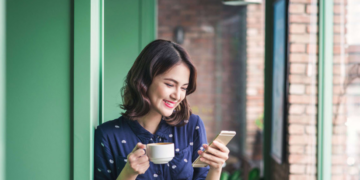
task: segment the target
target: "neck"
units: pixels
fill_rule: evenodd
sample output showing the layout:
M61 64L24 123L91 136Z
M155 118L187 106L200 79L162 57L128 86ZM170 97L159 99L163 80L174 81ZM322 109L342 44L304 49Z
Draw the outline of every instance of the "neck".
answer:
M157 112L152 111L154 110L150 110L147 114L143 116L136 119L142 127L146 129L148 131L153 134L155 134L161 121L161 117L163 116Z

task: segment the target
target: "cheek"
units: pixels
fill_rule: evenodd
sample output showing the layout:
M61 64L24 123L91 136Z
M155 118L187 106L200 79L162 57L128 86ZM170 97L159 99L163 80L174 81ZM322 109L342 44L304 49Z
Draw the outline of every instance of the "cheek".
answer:
M186 96L186 92L182 93L181 97L181 101L183 101L184 100Z
M170 94L169 90L167 90L169 89L165 87L161 87L159 86L156 90L155 92L157 97L163 99L169 96Z

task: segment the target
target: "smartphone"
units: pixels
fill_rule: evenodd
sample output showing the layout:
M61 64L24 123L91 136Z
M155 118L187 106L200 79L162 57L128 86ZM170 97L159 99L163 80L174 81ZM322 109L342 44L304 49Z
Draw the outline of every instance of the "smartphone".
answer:
M210 144L209 146L215 148L215 147L212 143L213 141L217 141L225 145L227 145L230 141L236 134L236 132L234 131L221 131ZM205 167L209 164L203 163L205 162L200 161L200 155L192 164L192 166L197 168L201 167ZM206 152L206 151L207 150L203 151Z

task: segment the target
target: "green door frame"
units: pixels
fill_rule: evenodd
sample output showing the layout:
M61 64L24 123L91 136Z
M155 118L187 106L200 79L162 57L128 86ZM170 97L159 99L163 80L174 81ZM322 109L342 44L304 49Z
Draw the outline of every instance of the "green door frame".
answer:
M332 125L333 113L332 109L333 85L333 0L320 0L319 25L319 62L318 91L318 149L317 147L318 161L317 170L318 180L324 180L331 179L331 168L332 164L331 160L332 148Z
M74 117L73 132L73 167L72 171L74 180L93 179L93 165L94 129L104 121L104 105L104 75L104 12L104 7L105 0L74 0L74 7L74 77L73 86L74 90L73 99L73 113ZM155 39L156 35L156 18L157 20L156 10L157 0L140 0L139 13L140 17L139 46L139 52L151 41Z
M5 87L6 83L5 82L6 69L5 60L5 36L6 38L5 31L6 24L5 21L5 13L6 9L5 0L0 0L0 180L5 180L5 162L6 164L5 157L5 137L6 133L5 132L6 128L5 123L5 100L6 102L5 96L6 98Z
M102 53L102 4L103 0L75 0L74 9L74 77L73 112L74 116L73 143L73 180L88 179L93 179L93 142L94 130L100 121L101 117L102 100L101 99L102 88L101 83Z

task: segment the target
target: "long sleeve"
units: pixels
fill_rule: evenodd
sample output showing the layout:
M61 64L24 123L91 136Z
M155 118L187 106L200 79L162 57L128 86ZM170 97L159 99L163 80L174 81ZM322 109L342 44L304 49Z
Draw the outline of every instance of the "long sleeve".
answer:
M99 128L95 130L94 159L94 180L114 180L117 178L116 175L115 162L114 158L109 149L109 144L105 134L104 135L103 131Z
M194 144L192 161L193 163L198 156L199 156L197 152L197 151L201 149L202 151L202 146L203 144L207 144L207 139L205 127L203 122L198 115L198 118L195 130L194 137ZM209 169L209 166L202 168L194 168L193 180L199 180L206 179Z

